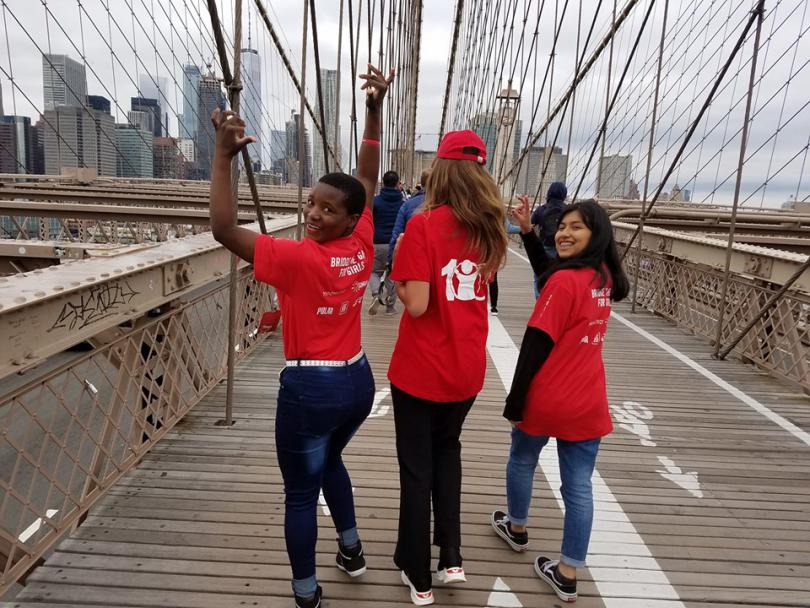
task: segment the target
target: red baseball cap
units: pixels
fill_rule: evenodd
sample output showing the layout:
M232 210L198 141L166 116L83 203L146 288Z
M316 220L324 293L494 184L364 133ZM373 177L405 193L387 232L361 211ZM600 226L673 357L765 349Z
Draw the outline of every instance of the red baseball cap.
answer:
M465 130L461 131L452 131L445 134L439 146L437 153L438 158L458 160L472 160L482 165L486 164L487 153L485 144L478 134L471 130Z

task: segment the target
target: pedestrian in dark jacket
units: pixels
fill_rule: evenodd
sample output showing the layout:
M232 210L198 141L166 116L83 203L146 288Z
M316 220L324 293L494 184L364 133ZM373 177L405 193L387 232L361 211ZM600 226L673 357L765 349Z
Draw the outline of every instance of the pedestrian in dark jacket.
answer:
M548 257L552 259L557 257L554 240L560 218L566 206L567 188L563 182L553 182L549 187L546 198L546 203L536 208L532 214L531 221ZM538 276L534 275L534 281L535 299L539 293L537 286Z
M376 297L381 287L381 277L388 263L388 254L389 244L396 219L403 202L403 198L399 175L394 171L387 171L383 176L383 187L374 199L373 208L373 216L375 229L374 236L374 261L373 270L369 281L372 296ZM394 307L393 284L387 279L384 287L389 296L386 302L387 312L392 315L395 311Z

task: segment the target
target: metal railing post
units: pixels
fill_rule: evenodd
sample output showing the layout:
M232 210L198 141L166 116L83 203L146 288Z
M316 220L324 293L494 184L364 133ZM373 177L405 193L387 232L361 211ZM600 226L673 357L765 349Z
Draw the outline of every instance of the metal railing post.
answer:
M666 34L669 0L665 0L658 60L650 133L647 160L645 174L645 182L641 205L641 214L639 220L639 237L636 252L637 257L635 261L631 312L636 313L638 286L642 252L642 246L646 201L648 193L649 181L651 169L659 99L662 65Z
M754 12L757 17L757 23L753 48L749 84L747 94L744 120L742 130L738 163L728 241L725 258L724 275L720 298L714 352L714 357L718 356L722 342L723 323L725 314L727 293L730 280L730 267L733 248L742 177L748 138L751 109L762 26L764 18L764 0L759 0Z

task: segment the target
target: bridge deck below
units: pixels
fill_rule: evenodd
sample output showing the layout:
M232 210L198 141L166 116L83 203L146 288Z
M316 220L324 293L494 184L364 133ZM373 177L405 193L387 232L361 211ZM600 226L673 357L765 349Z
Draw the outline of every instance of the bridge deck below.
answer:
M810 435L810 402L794 390L741 363L712 361L707 344L646 313L633 316L620 304L611 323L605 348L610 396L617 430L604 441L595 478L597 509L587 571L580 577L580 607L652 608L810 605ZM224 410L224 386L216 390L103 499L84 523L30 577L26 588L7 607L77 606L218 608L242 606L275 607L292 605L282 531L283 495L273 447L273 412L282 352L277 339L270 339L237 370L236 425L229 430L214 425ZM500 415L505 392L503 377L516 351L532 301L528 266L514 255L501 274L501 316L492 323L501 341L491 345L487 380L464 428L463 545L468 584L435 590L438 605L473 607L557 606L561 604L533 574L532 559L539 552L557 555L563 518L553 492L556 470L553 455L540 458L531 523L532 548L526 555L511 552L495 537L487 521L491 510L504 506L504 470L509 442L508 426ZM359 580L349 580L332 565L335 546L329 518L319 510L318 576L324 587L327 607L399 607L411 605L391 561L397 521L398 482L390 396L386 394L345 452L355 489L359 522L370 571ZM364 341L380 391L386 387L386 366L397 331L395 317L364 318ZM667 352L646 331L670 346Z

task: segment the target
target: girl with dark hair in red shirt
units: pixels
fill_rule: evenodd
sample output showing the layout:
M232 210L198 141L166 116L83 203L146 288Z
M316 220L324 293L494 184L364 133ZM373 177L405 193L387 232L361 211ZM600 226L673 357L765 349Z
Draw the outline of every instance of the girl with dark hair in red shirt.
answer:
M371 410L375 389L370 367L360 345L360 311L373 260L373 222L370 210L377 182L380 152L379 147L382 101L393 78L393 70L387 78L370 64L368 73L359 77L365 81L367 111L363 143L359 150L357 179L341 173L325 174L312 189L306 205L306 237L301 242L259 234L236 225L232 207L231 162L235 155L255 138L244 135L245 122L232 112L214 112L212 119L216 129L216 147L211 184L210 213L213 237L236 255L253 264L256 279L276 286L281 306L286 365L281 373L275 422L275 444L285 490L285 538L293 576L292 584L296 608L319 608L323 594L315 575L315 547L317 536L317 500L322 489L338 534L337 568L354 577L365 573L366 567L356 524L351 481L340 454Z
M576 569L584 567L593 522L593 499L591 481L601 438L612 430L607 398L604 367L601 354L612 302L625 299L630 286L621 265L608 214L599 205L589 200L564 207L554 239L558 256L539 280L541 290L524 335L511 388L503 415L513 424L511 446L506 475L508 512L495 511L490 521L496 533L516 552L528 549L527 523L534 475L540 453L551 438L555 438L561 477L561 492L565 506L563 538L559 561L542 556L535 559L535 571L563 601L576 601ZM522 199L523 205L513 213L521 226L521 232L534 242L532 249L542 253L539 240L529 226L528 199Z

